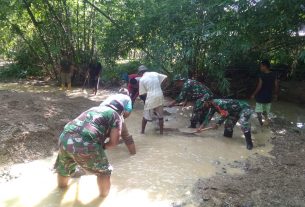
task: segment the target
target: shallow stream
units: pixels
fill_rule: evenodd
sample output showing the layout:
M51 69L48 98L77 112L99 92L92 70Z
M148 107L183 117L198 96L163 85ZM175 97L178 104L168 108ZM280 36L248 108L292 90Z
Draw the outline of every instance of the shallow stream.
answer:
M222 136L222 128L215 131L207 131L197 136L187 136L177 131L166 131L163 136L158 135L154 123L148 123L146 135L140 135L140 129L143 107L142 103L138 102L132 114L127 120L127 125L135 140L138 153L134 156L129 156L126 147L122 144L107 153L109 159L114 168L110 195L104 200L97 198L98 192L95 176L90 175L84 176L79 179L72 179L69 188L64 191L56 188L56 176L51 169L56 157L56 152L52 157L27 163L11 166L11 173L19 178L0 184L0 206L17 207L22 206L43 206L52 207L62 206L66 207L75 206L99 206L103 207L126 206L140 207L153 206L178 206L185 201L187 206L196 206L196 202L192 198L192 192L193 184L200 178L208 178L218 174L226 175L230 174L243 173L239 167L235 167L228 163L237 163L251 156L263 155L268 156L272 146L269 141L272 135L270 129L257 127L257 121L253 118L253 125L256 132L253 136L255 148L251 151L246 150L243 136L238 125L235 130L233 139L227 139ZM177 107L172 109L165 109L168 111L165 124L165 128L187 129L190 107L181 109ZM273 111L277 114L288 118L299 126L305 122L304 109L295 105L286 103L275 103ZM98 101L105 97L105 93L100 93L96 96L90 96L78 89L74 89L71 93L67 93L67 97L82 96ZM46 91L31 87L33 93ZM50 86L51 91L62 93ZM1 84L0 89L9 89ZM17 90L26 90L20 86Z

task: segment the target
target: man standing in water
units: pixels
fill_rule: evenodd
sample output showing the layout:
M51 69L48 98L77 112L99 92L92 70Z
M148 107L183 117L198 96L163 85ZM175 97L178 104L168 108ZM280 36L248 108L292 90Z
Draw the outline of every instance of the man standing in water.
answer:
M156 118L159 120L160 134L163 134L164 123L163 112L164 97L163 94L161 87L162 82L167 78L167 76L156 72L147 72L148 70L146 66L142 65L138 68L138 73L139 75L143 75L141 79L140 78L139 89L139 95L147 95L144 107L144 112L142 122L142 128L141 133L143 134L145 133L145 129L148 121L152 121Z
M275 98L277 101L279 89L278 82L278 81L276 77L276 74L271 71L270 70L270 64L269 60L262 60L260 66L260 70L261 72L258 79L258 84L256 89L252 95L251 97L252 99L256 99L256 106L255 111L257 114L258 119L261 126L263 125L262 117L262 113L264 115L265 119L265 125L269 125L269 119L268 114L270 113L271 105L272 100L273 88L275 88Z
M119 91L119 94L112 95L110 96L104 101L99 105L102 106L106 106L112 102L113 101L118 101L122 103L124 108L124 112L123 116L125 119L129 117L132 111L132 102L127 89L123 88L122 87ZM124 142L128 149L130 154L132 155L136 154L136 150L134 142L132 135L130 135L126 125L125 120L124 121L122 125L122 129L121 136Z
M183 75L176 75L174 78L176 85L181 91L178 97L168 105L171 107L175 105L176 103L180 103L184 101L195 101L193 109L192 116L190 121L191 123L190 128L196 128L197 123L198 123L201 118L202 107L203 107L202 103L207 100L212 98L213 94L210 89L201 83L195 80L187 79L188 78L181 76Z
M123 104L117 101L113 101L105 106L94 107L86 111L65 126L63 131L59 139L60 147L57 159L55 164L55 168L58 174L58 186L62 188L67 187L70 176L75 172L77 165L90 172L97 175L97 182L101 197L106 197L108 194L111 186L110 177L112 171L112 167L109 163L104 150L109 149L117 145L121 135L122 121L121 116L124 110ZM106 137L109 137L109 142L105 143Z

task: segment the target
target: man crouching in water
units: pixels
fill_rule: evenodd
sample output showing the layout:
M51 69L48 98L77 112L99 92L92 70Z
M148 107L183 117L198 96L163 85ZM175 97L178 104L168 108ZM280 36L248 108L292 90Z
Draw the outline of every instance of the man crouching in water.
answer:
M61 189L67 187L70 176L75 172L77 164L85 170L96 175L97 177L97 182L101 198L108 195L111 186L110 177L112 171L112 167L108 161L105 153L105 149L110 149L117 145L121 134L122 124L122 120L121 116L124 110L123 104L117 101L113 101L105 106L94 107L86 111L65 126L63 131L59 138L60 147L57 159L55 164L55 168L58 174L58 185ZM109 142L105 143L106 137L109 137Z
M250 117L253 112L248 103L239 100L231 99L211 99L207 101L204 101L203 106L203 114L204 120L201 120L203 123L197 131L200 132L209 122L212 118L214 116L215 112L219 113L221 117L220 117L212 127L213 129L217 129L221 124L225 122L224 131L224 137L232 138L233 134L233 130L237 122L239 121L241 125L241 129L244 134L246 142L247 149L250 150L254 147L253 146L251 135L251 128Z
M102 106L106 106L112 102L113 101L118 101L123 104L124 110L123 116L124 118L125 119L129 117L132 111L132 101L129 95L129 91L127 89L123 88L121 88L118 94L115 94L110 96L104 101L99 105ZM122 128L121 135L122 139L127 147L131 155L135 155L136 153L136 149L132 135L130 135L126 124L124 119L122 124Z

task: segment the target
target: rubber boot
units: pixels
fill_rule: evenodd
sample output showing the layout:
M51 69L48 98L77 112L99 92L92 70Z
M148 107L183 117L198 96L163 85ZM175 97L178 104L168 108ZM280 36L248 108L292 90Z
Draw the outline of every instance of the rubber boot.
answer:
M246 142L246 145L248 150L252 150L253 148L253 144L251 136L251 132L248 132L244 133L244 134Z
M71 83L69 83L68 86L68 90L71 90Z
M223 136L228 138L232 138L233 134L233 131L230 131L225 128Z
M187 128L196 128L196 122L191 122L191 125Z

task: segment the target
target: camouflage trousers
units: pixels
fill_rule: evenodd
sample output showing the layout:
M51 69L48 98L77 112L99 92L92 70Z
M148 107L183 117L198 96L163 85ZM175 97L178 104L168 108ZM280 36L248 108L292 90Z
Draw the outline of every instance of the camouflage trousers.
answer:
M243 133L251 132L251 126L250 119L253 112L250 108L245 108L238 114L230 114L227 118L225 122L225 123L224 127L226 131L233 132L233 129L238 121L239 121L240 125L241 125L241 129Z
M60 145L59 153L58 154L54 168L56 169L57 173L61 175L62 176L70 176L75 172L76 168L77 164L78 165L87 171L98 176L105 175L106 175L110 176L112 171L112 167L109 163L105 153L103 149L101 147L95 151L90 152L86 153L71 153L64 149L63 145Z
M213 98L214 97L210 94L205 94L202 98L198 99L195 101L192 114L191 119L190 118L191 123L196 124L199 122L200 122L204 119L203 114L203 110L204 102Z

